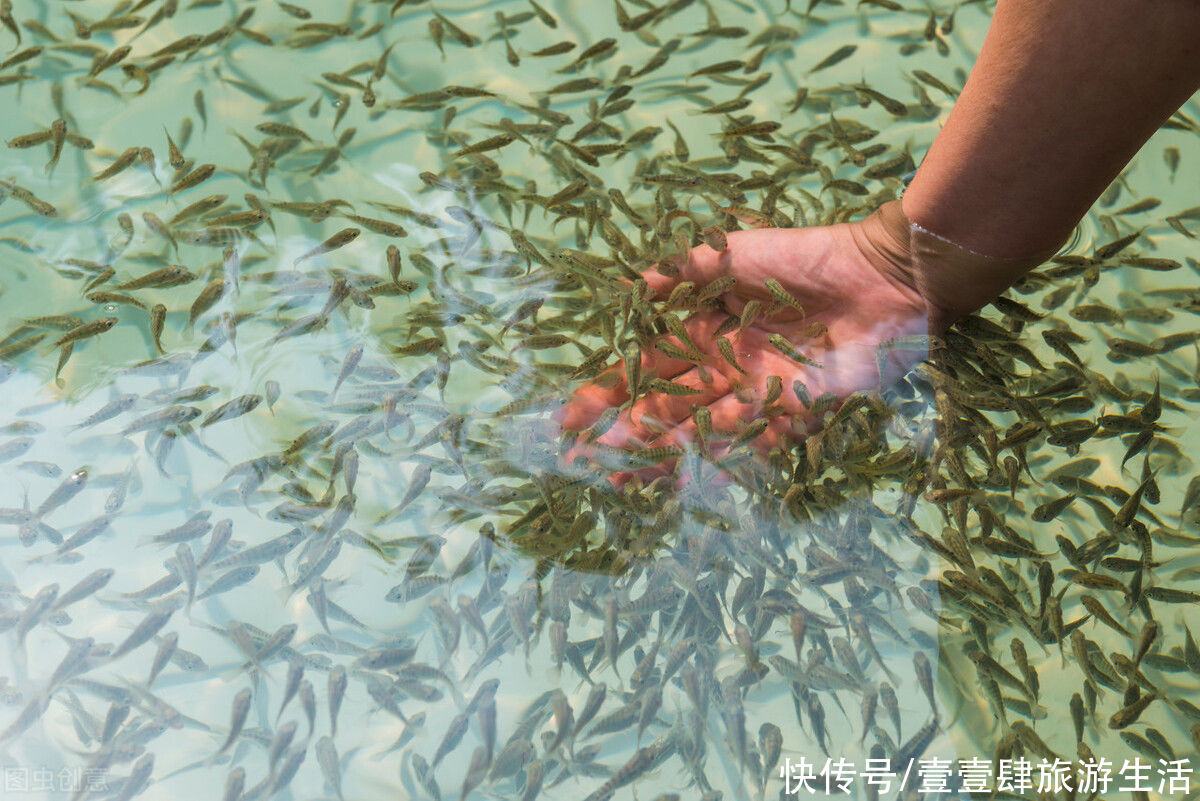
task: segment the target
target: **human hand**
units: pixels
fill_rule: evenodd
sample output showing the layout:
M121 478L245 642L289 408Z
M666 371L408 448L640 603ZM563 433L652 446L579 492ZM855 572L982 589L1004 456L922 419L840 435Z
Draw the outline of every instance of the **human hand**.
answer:
M803 229L755 229L728 233L725 252L701 244L677 261L678 275L667 276L653 269L644 276L657 299L664 299L683 281L693 282L699 292L718 278L733 278L734 286L717 297L719 309L697 311L682 323L689 343L672 334L659 339L668 351L642 348L639 385L643 390L631 405L627 366L621 363L579 389L556 417L565 430L582 431L611 416L605 411L620 408L614 422L594 442L620 449L698 448L715 458L743 440L764 451L815 430L821 423L812 403L825 395L825 409L857 391L874 391L898 378L928 354L918 347L887 350L888 342L904 337L919 343L930 330L931 310L911 283L906 244L874 216L859 222ZM646 480L669 473L673 460L634 473ZM742 318L742 326L715 337L730 315ZM568 453L568 458L589 454L589 446L581 444ZM618 485L629 479L627 472L613 476ZM695 394L678 394L681 385ZM654 378L671 384L648 384ZM721 352L732 353L734 364Z

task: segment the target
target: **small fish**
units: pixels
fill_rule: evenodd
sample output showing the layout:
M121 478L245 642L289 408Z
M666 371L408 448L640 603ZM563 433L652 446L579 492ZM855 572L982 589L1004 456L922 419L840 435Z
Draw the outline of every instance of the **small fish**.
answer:
M164 304L158 303L151 309L150 316L150 329L152 337L156 350L160 354L164 354L165 351L161 343L161 337L164 327L166 318L167 310Z
M219 422L237 418L254 410L263 400L262 395L252 394L246 394L233 399L223 404L212 412L201 422L200 427L204 428Z
M19 437L9 441L0 447L0 463L7 462L24 455L33 445L36 440L32 437Z
M364 352L363 346L359 345L351 349L344 358L342 366L333 389L330 394L331 401L335 397L340 387L343 383L353 372L361 360Z
M790 359L800 364L807 366L820 368L822 365L806 356L782 335L778 333L773 333L768 338L769 343L778 351Z
M500 149L510 144L516 140L515 136L511 134L500 134L481 141L467 147L462 148L453 155L457 158L467 155L488 152Z
M0 73L11 66L15 66L35 58L41 55L45 49L41 46L32 46L19 52L0 63Z
M274 415L274 406L281 396L281 387L278 381L271 379L266 382L264 386L264 392L269 411Z
M300 699L300 705L304 710L305 716L308 720L308 736L312 736L313 728L317 721L317 695L312 686L312 682L306 679L300 682L300 689L296 693ZM328 631L328 625L325 630Z
M568 40L554 44L528 54L535 57L546 57L564 54L571 51L578 45L574 42Z
M215 172L216 168L214 164L203 164L177 180L169 189L168 194L173 194L196 186L210 178Z
M206 131L207 125L207 110L204 95L202 89L197 89L193 97L194 105L202 121L202 126Z
M224 753L239 737L247 719L251 706L252 695L250 689L242 689L235 696L231 712L231 719L228 736L217 752L218 755Z
M428 28L433 40L444 60L445 58L445 53L443 45L445 32L445 27L440 17L432 17L428 23Z
M114 661L127 654L148 641L164 627L175 611L169 609L164 611L154 612L145 618L138 625L117 648L110 656L110 660Z
M474 35L470 34L455 24L435 10L434 14L454 40L464 47L474 47L480 43L480 39Z
M740 60L726 60L709 65L690 73L688 77L697 77L709 75L722 74L735 71L741 69L745 66L745 62Z
M74 472L55 489L39 506L33 513L33 518L41 519L73 498L86 486L89 476L87 469L81 469Z
M841 46L809 70L807 74L811 74L835 65L845 60L854 54L857 50L858 46L854 44Z
M913 663L918 681L925 695L936 718L937 712L936 696L933 683L932 670L928 659L924 653L918 651L914 656Z
M338 754L332 738L325 736L318 740L316 747L317 759L323 775L327 784L334 789L335 794L339 800L343 799L341 784L341 772Z
M172 544L181 544L205 535L212 528L208 521L212 512L204 511L195 514L182 524L173 528L162 534L151 537L149 541L159 545Z
M846 192L853 195L860 196L869 194L869 189L863 185L857 182L845 179L836 179L829 182L823 187L822 192L826 189L833 189Z
M701 239L712 249L719 252L723 252L728 249L728 245L725 231L718 226L714 225L707 228L700 232Z
M703 394L703 390L691 387L664 379L659 378L655 378L650 381L649 386L650 391L673 396L681 396Z
M304 8L299 6L277 0L279 7L290 15L298 19L307 20L311 18L311 12Z
M1108 259L1118 254L1136 241L1141 235L1143 231L1139 230L1124 237L1119 238L1096 249L1095 254L1095 258L1102 260Z
M52 155L49 161L45 166L44 170L47 174L51 174L60 157L65 139L67 124L65 120L59 118L53 122L50 129L52 137L53 143Z
M338 665L330 673L328 680L328 701L332 735L336 737L338 716L347 686L347 677L346 670L342 665Z
M1090 595L1084 594L1080 599L1085 607L1095 618L1111 628L1127 636L1132 636L1129 631L1122 626L1105 608L1102 602Z
M541 22L551 29L556 29L558 25L557 19L542 7L534 0L529 0L530 4L534 10Z
M466 713L460 713L451 720L446 732L436 750L430 767L436 767L442 759L454 751L461 742L468 728L470 721L470 716Z
M231 771L226 781L222 799L222 801L237 801L243 797L246 773L244 767L238 767Z
M224 277L213 279L203 288L191 305L187 326L189 330L194 326L196 320L220 300L229 289L229 283Z
M104 588L115 574L115 570L108 568L102 568L94 571L82 579L64 593L58 596L56 600L49 610L51 613L65 608L92 595L96 592Z
M68 538L59 545L57 550L61 555L74 551L109 530L112 517L108 515L103 515L81 526Z
M0 21L16 38L16 45L13 47L19 47L22 42L22 38L20 30L13 17L11 0L0 0Z
M164 125L164 134L166 135L168 146L168 162L174 170L181 170L185 164L185 160L181 150L172 138Z
M150 288L168 288L187 283L195 279L195 275L183 265L171 265L158 269L139 277L115 286L120 290L128 290Z
M1120 263L1132 267L1160 272L1172 271L1182 268L1183 264L1175 259L1128 256L1120 259Z
M1143 213L1154 209L1161 205L1162 201L1158 198L1152 197L1141 200L1114 212L1115 215L1123 215Z
M1110 576L1082 571L1077 571L1069 575L1070 581L1091 589L1115 590L1124 593L1128 593L1128 588L1119 580Z
M127 149L116 158L112 164L100 173L96 175L92 178L92 182L99 182L115 176L126 169L133 164L138 157L141 149L136 147L132 147Z
M777 302L795 309L802 316L806 315L803 307L775 278L768 278L763 283L764 287L772 297Z
M481 746L476 748L473 752L464 777L460 801L465 800L471 793L484 779L488 773L488 755L486 749Z
M383 515L378 522L382 522L394 518L418 497L428 484L432 473L432 465L426 462L422 462L415 469L410 480L408 488L399 505Z
M203 37L197 34L193 34L181 38L149 54L150 59L155 59L164 56L171 56L190 51L195 49L201 45L203 41Z
M50 703L51 697L45 693L38 693L25 707L13 723L0 734L0 743L7 742L22 733L40 719Z
M407 345L392 347L392 353L399 355L425 355L445 346L443 342L439 337L428 337L411 343ZM557 345L551 345L552 348Z
M106 317L98 320L82 324L72 329L53 344L55 348L105 333L118 323L120 319L113 317Z
M214 569L220 569L265 563L283 557L298 545L305 535L299 529L293 529L288 532L258 545L243 549L219 561L213 565Z
M204 227L211 228L227 227L248 229L252 228L266 221L268 217L267 212L260 210L251 210L232 213L204 221Z
M706 108L699 112L689 112L693 114L731 114L747 107L752 103L751 99L747 97L734 98L734 99L713 105Z
M157 677L170 661L177 651L178 645L178 634L173 632L160 639L159 646L156 651L146 683L147 690L151 687Z
M1143 711L1154 701L1159 697L1153 693L1148 693L1132 703L1120 709L1111 716L1108 725L1109 729L1122 729L1137 721Z
M1123 317L1120 312L1103 304L1096 303L1094 304L1083 304L1071 309L1069 313L1071 317L1086 322L1094 322L1110 324L1116 324L1123 321Z
M913 76L923 83L942 92L952 99L957 99L959 92L931 74L922 70L913 70Z
M294 268L304 261L340 248L355 240L361 234L361 229L351 227L341 230L294 261Z
M733 126L725 129L719 136L728 139L744 137L751 137L770 142L772 139L771 134L779 130L782 124L772 121L765 121Z
M89 301L100 305L117 304L126 304L143 310L147 310L145 304L139 300L131 296L118 293L104 292L92 292L85 296Z
M1048 522L1055 519L1066 509L1070 506L1077 496L1073 494L1064 496L1042 504L1035 509L1031 516L1034 521L1039 522Z
M275 122L265 122L256 126L256 129L273 137L286 138L296 138L308 142L312 142L311 137L302 130L297 127L288 124Z
M346 218L361 225L366 229L385 236L401 238L409 236L407 230L398 224L383 220L376 219L354 214L345 214Z
M601 39L594 44L586 48L568 65L558 72L569 72L581 66L586 62L590 60L602 57L616 50L617 46L617 39L609 37Z
M1145 598L1165 603L1200 603L1200 592L1160 586L1144 589Z
M256 577L261 569L257 566L244 566L229 571L216 579L202 592L195 599L202 600L222 594L247 583Z
M880 104L888 113L895 117L900 118L908 116L908 108L901 102L882 93L877 91L863 83L853 85L854 90Z
M597 78L578 78L567 81L545 90L545 94L549 95L571 93L577 93L597 89L603 87L603 82Z
M44 143L48 141L52 138L53 134L50 130L47 130L19 136L7 141L7 146L16 149L22 149L36 146Z

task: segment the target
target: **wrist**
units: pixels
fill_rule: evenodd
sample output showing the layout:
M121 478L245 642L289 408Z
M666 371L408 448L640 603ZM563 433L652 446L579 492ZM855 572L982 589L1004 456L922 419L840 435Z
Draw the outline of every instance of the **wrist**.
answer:
M859 250L867 260L883 277L906 293L915 295L923 307L929 334L941 335L955 319L951 310L943 307L941 301L931 293L924 272L914 257L911 224L904 214L899 199L885 203L869 216L851 225L851 233Z
M1001 258L985 255L963 247L914 222L905 214L901 199L885 204L855 226L855 238L860 248L875 267L889 279L916 291L926 305L930 334L939 335L960 318L987 305L1027 272L1054 255L1058 248L1024 258Z

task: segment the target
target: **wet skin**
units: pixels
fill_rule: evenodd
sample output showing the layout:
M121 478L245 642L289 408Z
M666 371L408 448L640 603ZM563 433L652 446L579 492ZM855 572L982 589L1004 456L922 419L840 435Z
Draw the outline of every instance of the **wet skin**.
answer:
M641 372L700 390L700 394L676 395L648 392L630 407L625 365L620 364L578 389L555 417L565 430L586 430L609 408L622 407L615 424L596 441L617 448L695 447L698 438L692 408L706 405L711 412L714 435L707 452L716 456L747 424L761 417L769 376L779 376L784 386L766 430L752 443L762 451L802 437L820 423L793 390L793 382L800 380L813 400L828 392L842 399L855 391L879 389L881 381L877 361L877 347L891 338L927 333L926 305L915 290L886 275L872 263L875 257L856 223L801 229L761 229L730 232L724 253L702 244L677 261L678 275L669 277L653 269L643 275L658 299L665 298L680 281L692 281L700 289L720 277L733 276L738 284L718 298L728 314L739 315L749 300L761 300L765 309L743 332L728 332L742 374L722 356L712 333L727 319L726 311L700 311L683 323L702 360L701 365L664 355L656 349L643 349ZM890 354L884 382L894 380L926 354L898 349ZM820 368L798 363L769 343L772 334L780 334ZM803 307L805 314L775 301L763 282L773 277ZM667 473L673 466L668 462L636 473L645 480ZM583 445L568 453L568 460L588 453ZM825 331L812 338L813 323L823 324ZM624 484L630 474L616 474L613 483ZM689 349L672 335L668 341Z

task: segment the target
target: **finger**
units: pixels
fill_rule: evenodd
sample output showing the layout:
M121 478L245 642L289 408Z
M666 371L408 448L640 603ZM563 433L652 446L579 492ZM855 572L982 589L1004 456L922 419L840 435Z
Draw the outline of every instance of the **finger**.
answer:
M748 403L735 395L731 394L709 405L714 436L718 440L730 439L735 436L758 417L761 412L761 406L756 402Z
M643 272L643 277L658 298L666 297L680 282L689 281L701 286L705 285L729 272L733 257L732 249L720 252L714 250L705 243L689 250L686 256L681 255L665 260L668 269L676 273L672 275L667 273L657 266Z
M675 378L673 383L701 390L697 395L672 395L660 392L653 392L635 402L629 410L623 410L610 430L597 440L602 445L632 451L631 458L636 460L637 452L662 444L670 444L661 439L687 419L696 405L707 405L728 394L730 385L725 376L709 371L707 375L695 368ZM660 463L622 472L614 477L618 485L623 486L631 477L636 476L647 482L674 471L676 459L670 458Z
M645 449L647 440L657 438L670 429L679 415L690 413L690 404L678 408L667 400L678 400L696 396L667 396L660 393L652 393L629 409L621 410L609 428L593 441L588 440L574 444L564 456L565 462L572 465L580 455L587 461L598 461L612 466L620 456L608 453L606 459L599 456L600 449L607 448L635 451ZM556 418L566 430L582 430L593 426L604 412L622 405L628 397L626 392L603 391L593 387L585 387L577 391L570 404L558 412ZM705 382L700 370L694 368L684 378L684 386L700 387ZM618 483L628 480L626 475ZM725 390L716 389L715 394Z
M635 475L645 483L649 483L659 477L675 474L680 461L679 457L671 457L657 464L622 474L622 485ZM686 421L663 433L647 446L653 448L666 446L679 447L686 451L690 449L694 450L697 446L693 444L696 440L695 436L688 437L683 431L690 421ZM676 490L684 485L680 481L684 476L680 476L675 482Z
M681 257L667 262L672 265L670 273L664 272L657 266L646 269L640 274L652 291L651 299L662 299L668 296L677 284L682 280L679 276L679 266L685 262Z
M709 461L703 459L681 458L673 458L651 468L618 474L614 477L619 479L619 486L623 486L635 476L647 485L660 477L673 476L672 486L675 491L680 491L697 482L700 486L698 492L710 493L728 486L732 483L731 477L726 470L716 467Z
M680 258L678 265L680 273L679 280L684 281L691 281L699 285L707 284L728 273L737 255L732 245L724 251L716 251L706 244L702 244L689 250L686 260Z
M586 383L575 391L567 405L557 411L554 418L566 430L581 430L590 426L608 409L622 406L629 399L628 374L624 360L622 360L595 379ZM640 351L641 376L655 376L670 380L694 368L696 363L669 356L656 348ZM685 351L690 349L672 335L659 338Z
M591 427L606 409L620 407L629 399L624 365L620 363L603 372L600 377L586 383L575 390L567 404L556 411L552 418L567 430L578 431Z
M634 475L640 475L648 479L661 474L654 471L654 467L638 457L647 447L646 437L656 437L670 429L668 425L655 421L647 414L635 425L631 418L631 410L625 409L620 412L607 431L594 440L587 440L573 444L568 450L564 457L567 464L575 466L575 461L581 457L585 460L612 472L611 478L616 477L616 485L621 485Z
M706 462L717 462L732 450L733 437L715 437L702 443L694 419L688 419L646 445L647 448L676 447L686 452L702 450L707 454ZM782 415L771 419L764 431L752 440L741 445L751 447L762 457L777 447L790 446L803 438L803 421L788 415ZM676 473L681 461L681 457L673 457L651 466L614 474L616 486L622 486L635 476L647 484L658 478ZM755 418L747 412L750 407L730 396L715 403L718 414L725 416L736 414L749 422ZM714 487L729 485L731 479L726 471L718 469L715 474L703 477L707 486L716 480ZM680 474L674 483L675 489L680 489L697 476ZM737 412L727 411L726 407L737 408Z
M751 424L762 418L762 407L757 403L746 403L731 395L709 406L714 434L706 446L710 454L715 458L726 455L734 442ZM803 418L781 413L769 419L766 429L749 443L763 454L796 436L797 425L803 427ZM692 420L683 425L678 433L671 432L677 441L688 437L699 438Z
M701 439L694 418L689 418L648 444L648 448L677 447L686 452L699 450L706 454L705 462L716 463L730 452L733 436L715 436L705 442ZM795 431L793 419L787 414L771 419L763 433L746 444L763 456L776 447L789 445L800 438ZM739 401L733 395L712 404L718 415L727 419L735 416L750 423L755 418L750 412L752 407ZM681 459L671 458L659 464L629 473L648 483L659 477L676 473ZM725 470L717 469L715 473L702 476L706 486L718 487L728 485L731 479ZM698 477L689 473L676 476L675 488L679 490ZM623 476L622 485L629 477Z
M858 360L846 358L845 348L831 348L825 338L792 342L785 331L795 336L794 329L766 327L747 329L741 337L734 340L734 351L743 367L749 373L756 391L765 393L770 376L778 376L782 383L782 394L776 402L792 415L808 415L807 405L796 392L796 381L803 385L801 393L813 400L827 392L843 394L851 390L846 389L847 375L853 370L852 378L857 380ZM770 340L770 335L781 333L799 355L818 366L803 363L780 351Z
M636 478L644 485L648 484L658 478L674 473L677 459L669 459L660 464L645 468L614 473L610 479L615 487L622 488L630 481Z
M659 343L669 344L680 350L687 352L694 351L691 347L673 335L664 335L657 338L654 345L648 352L644 352L642 363L642 376L656 376L661 379L672 380L693 370L702 365L696 361L677 358L669 355L658 348ZM703 357L703 351L697 351L696 356ZM690 331L691 327L690 322L684 325Z
M732 386L726 377L718 372L694 368L672 380L672 384L697 390L694 394L678 395L652 391L633 404L629 420L632 427L631 433L639 440L646 441L656 439L689 417L694 406L710 404L731 392Z

